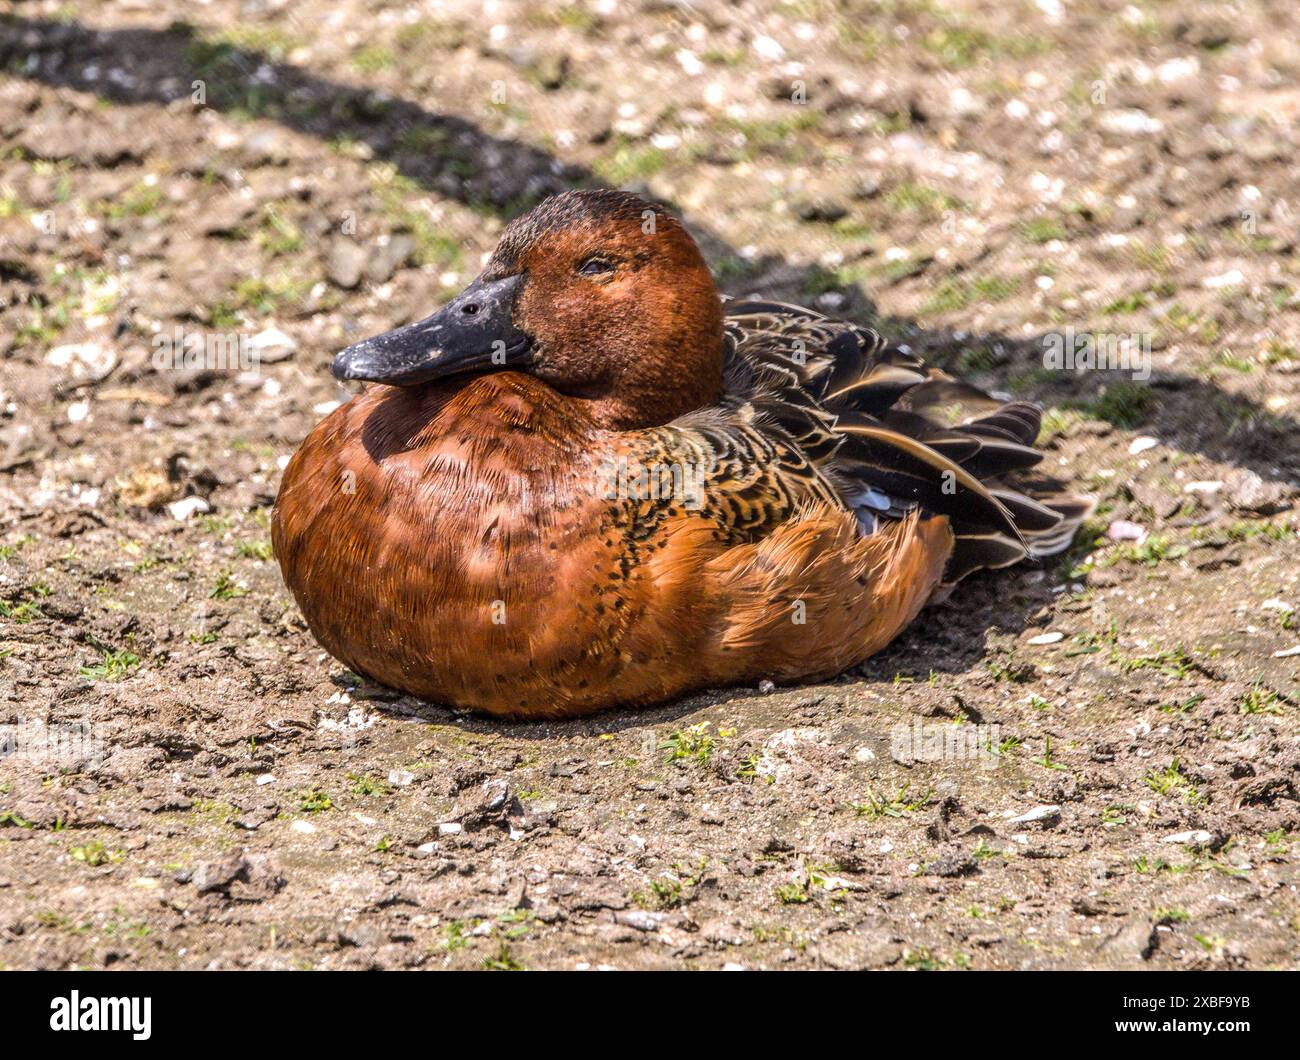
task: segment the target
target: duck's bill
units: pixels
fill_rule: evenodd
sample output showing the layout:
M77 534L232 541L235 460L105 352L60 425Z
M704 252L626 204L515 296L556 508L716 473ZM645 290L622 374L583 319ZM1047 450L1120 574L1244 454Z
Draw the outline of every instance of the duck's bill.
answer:
M522 274L488 282L477 280L435 314L423 320L349 346L337 354L332 363L332 374L341 381L357 380L409 387L456 374L524 366L532 361L532 339L513 324L513 309Z

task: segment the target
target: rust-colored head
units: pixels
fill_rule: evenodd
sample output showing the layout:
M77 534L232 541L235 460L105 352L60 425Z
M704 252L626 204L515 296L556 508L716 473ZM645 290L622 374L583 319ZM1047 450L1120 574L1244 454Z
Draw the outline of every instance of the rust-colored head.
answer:
M660 424L717 399L722 389L723 332L721 307L713 279L693 239L677 221L661 209L627 192L573 191L547 200L509 224L481 277L431 318L343 350L334 363L336 376L411 385L457 373L510 369L527 371L582 405L597 424L617 430Z
M532 373L562 393L590 402L592 416L612 427L631 427L663 422L717 399L722 383L722 313L716 286L696 244L679 222L661 209L631 194L613 191L578 191L552 198L508 226L483 275L490 278L523 273L527 278L516 303L515 322L537 343Z

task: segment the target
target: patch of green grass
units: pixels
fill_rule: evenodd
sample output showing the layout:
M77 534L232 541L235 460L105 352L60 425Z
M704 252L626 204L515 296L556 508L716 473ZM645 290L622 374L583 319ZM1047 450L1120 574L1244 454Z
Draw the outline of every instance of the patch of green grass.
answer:
M1067 238L1067 232L1063 225L1054 218L1046 216L1027 219L1018 225L1018 230L1023 238L1034 244L1043 244L1057 240L1063 240Z
M493 971L525 971L525 966L513 956L508 943L502 941L494 955L485 958L482 963L483 969Z
M26 624L44 617L39 607L31 601L25 601L16 603L0 600L0 617L6 618L19 625Z
M1223 350L1216 359L1217 364L1229 370L1244 374L1248 374L1254 371L1257 367L1255 363L1247 359L1235 355L1227 350Z
M1051 738L1050 736L1044 736L1044 752L1042 758L1032 759L1034 763L1042 766L1050 770L1065 770L1066 767L1054 761L1053 756Z
M260 53L272 59L282 59L301 44L300 40L284 28L270 23L257 22L230 25L214 33L209 39L215 44Z
M991 675L995 680L1016 683L1023 683L1033 680L1037 672L1036 668L1033 663L1018 660L1011 654L1002 659L988 660L985 665Z
M715 127L722 140L740 138L745 145L740 151L741 158L751 158L760 152L775 152L788 153L793 145L799 143L798 134L816 129L824 122L824 115L805 107L791 107L791 113L779 118L752 119L728 117L717 122Z
M956 311L978 302L993 303L1003 301L1018 290L1018 280L1000 277L988 277L972 280L950 277L939 283L921 310L925 314L936 314Z
M1184 716L1189 714L1207 697L1202 693L1195 693L1179 704L1162 704L1159 708L1162 712Z
M218 577L208 595L210 599L228 600L248 595L248 590L239 586L235 581L231 573L227 571L219 572Z
M104 205L103 212L111 220L145 217L154 213L162 203L164 199L163 189L158 183L148 184L142 182L128 190L118 199Z
M1155 566L1164 561L1182 558L1190 550L1187 546L1176 543L1163 535L1149 534L1141 543L1127 546L1117 551L1116 558L1151 566Z
M675 879L656 879L649 882L647 891L637 892L633 896L634 902L644 908L667 909L680 906L683 900L685 891L682 881Z
M413 181L397 172L391 164L377 163L369 168L372 190L380 211L394 230L408 232L416 245L414 257L416 264L444 269L459 269L463 264L463 254L459 244L444 233L443 228L425 211L409 204L426 198L426 193ZM473 172L473 160L457 159L453 153L448 153L448 165L453 171L467 167Z
M820 266L813 266L805 276L801 286L804 297L813 298L831 291L839 291L858 287L865 282L866 274L860 265L849 265L831 269Z
M314 789L301 794L299 804L300 809L304 812L309 813L325 812L334 808L334 804L329 795L318 789Z
M1102 308L1102 312L1107 315L1119 315L1135 313L1147 307L1148 303L1148 294L1144 291L1136 291L1113 300Z
M909 182L902 182L890 189L885 196L885 203L892 211L921 213L931 216L939 216L948 211L968 209L968 204L955 197L928 186Z
M230 803L214 799L199 798L194 800L192 806L192 812L197 822L218 826L223 826L231 823L239 815L239 809Z
M736 770L736 775L739 779L752 780L758 777L758 768L762 757L760 753L755 751L748 754L741 760ZM765 777L768 783L774 783L774 777Z
M368 44L357 50L351 57L352 65L362 73L373 74L393 67L396 63L397 57L393 49L379 44Z
M1102 420L1122 429L1129 430L1136 428L1145 421L1154 401L1154 396L1150 387L1142 383L1131 381L1120 381L1107 386L1097 398L1090 402L1068 402L1067 407L1081 411L1092 418Z
M128 676L132 670L140 665L140 658L127 648L114 651L104 649L101 663L79 667L80 676L96 680L119 681Z
M864 802L852 804L856 814L873 822L884 817L899 818L920 810L928 803L933 793L930 789L921 798L908 799L907 794L910 784L904 784L892 798L881 795L870 789L865 793Z
M950 13L932 9L940 12L945 23L924 33L919 40L923 48L938 58L945 68L952 70L967 69L984 58L999 59L1019 59L1040 55L1050 49L1051 43L1041 38L1021 33L995 33L978 26L965 23Z
M796 904L803 904L810 901L810 896L807 889L808 885L794 882L774 887L774 893L779 902L783 905Z
M668 751L664 764L691 763L702 765L708 762L716 745L716 741L708 732L710 722L702 722L673 733L658 749Z
M1239 712L1243 714L1255 714L1266 713L1276 715L1282 715L1281 698L1277 692L1263 687L1261 683L1256 682L1252 689L1243 695L1239 702Z
M624 137L619 137L607 151L592 165L595 172L610 185L615 187L647 180L665 167L669 159L667 152L652 145L633 142Z
M126 855L121 851L111 850L100 840L95 840L89 843L70 849L70 855L73 860L83 863L90 867L98 867L108 863L122 861Z
M650 881L645 891L638 891L632 897L634 902L642 908L664 910L680 907L685 902L689 891L698 886L704 876L704 872L707 866L707 858L702 857L696 868L688 870L680 863L673 864L674 875L664 875Z
M383 797L392 793L392 786L385 780L373 777L368 773L360 775L349 773L348 778L352 783L351 789L354 794L367 797Z
M265 208L256 240L258 246L272 256L292 255L301 250L304 244L304 239L301 231L295 223L286 216L272 203Z
M449 953L453 953L468 947L472 944L472 940L466 932L464 923L458 920L453 920L444 925L442 938L438 945Z
M1171 329L1199 340L1204 343L1214 343L1220 335L1220 327L1214 319L1203 314L1189 309L1179 303L1175 303L1167 309L1160 319L1162 323Z
M1055 437L1066 434L1082 419L1077 412L1072 410L1053 407L1045 411L1042 416L1039 436L1036 443L1042 447Z
M466 26L453 22L436 22L426 18L402 26L396 30L393 40L394 47L400 52L423 60L430 51L457 49L466 42L467 36Z
M252 558L263 561L273 558L273 549L270 541L259 540L242 542L236 547L236 554L242 558Z
M0 559L7 561L17 554L29 544L35 541L34 535L24 534L11 543L4 545L0 545Z
M147 922L143 921L117 920L110 920L104 923L103 932L105 937L119 941L131 942L143 940L150 934L150 928Z
M1169 766L1162 770L1151 769L1143 778L1143 782L1152 790L1162 796L1180 796L1187 804L1198 805L1204 800L1194 781L1184 774L1178 759L1174 758Z
M1196 668L1193 658L1181 643L1173 648L1159 651L1149 655L1126 657L1121 655L1116 651L1112 653L1111 661L1117 665L1122 672L1129 673L1149 669L1154 669L1165 675L1181 679Z

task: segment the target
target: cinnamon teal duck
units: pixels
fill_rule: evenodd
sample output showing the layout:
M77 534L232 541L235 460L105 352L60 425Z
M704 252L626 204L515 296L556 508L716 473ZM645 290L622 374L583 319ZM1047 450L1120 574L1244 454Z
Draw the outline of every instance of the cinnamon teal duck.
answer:
M978 568L1001 567L1064 550L1090 505L1033 474L1040 412L1025 402L1002 403L889 344L872 330L792 305L720 298L702 255L686 230L658 207L621 191L577 191L554 197L509 224L480 277L432 316L344 349L332 362L335 377L370 384L315 427L286 467L271 526L275 555L312 633L332 655L360 674L422 698L502 717L555 718L666 701L703 688L828 679L886 646L933 597Z

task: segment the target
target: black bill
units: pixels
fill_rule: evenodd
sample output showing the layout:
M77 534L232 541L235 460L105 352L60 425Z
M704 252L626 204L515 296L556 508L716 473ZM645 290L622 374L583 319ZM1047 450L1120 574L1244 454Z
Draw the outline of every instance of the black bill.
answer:
M358 380L401 386L412 386L455 374L527 365L532 357L532 340L513 324L514 301L524 277L520 274L489 282L477 280L436 313L428 318L349 346L337 354L332 363L332 373L339 381Z

